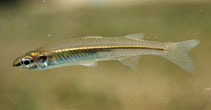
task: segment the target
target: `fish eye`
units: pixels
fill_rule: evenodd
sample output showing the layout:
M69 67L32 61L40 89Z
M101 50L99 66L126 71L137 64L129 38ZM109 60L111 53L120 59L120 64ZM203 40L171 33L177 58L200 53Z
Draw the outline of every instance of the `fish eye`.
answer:
M32 63L33 61L33 60L29 58L26 58L22 60L21 63L27 66L28 65Z

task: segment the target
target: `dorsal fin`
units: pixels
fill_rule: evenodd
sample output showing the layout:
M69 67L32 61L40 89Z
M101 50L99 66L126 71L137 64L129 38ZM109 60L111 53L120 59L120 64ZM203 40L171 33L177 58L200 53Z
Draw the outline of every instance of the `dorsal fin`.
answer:
M84 36L86 37L81 37L84 38L102 38L102 36Z
M143 33L139 33L137 34L132 34L124 36L126 38L136 40L143 40L144 36L144 34Z

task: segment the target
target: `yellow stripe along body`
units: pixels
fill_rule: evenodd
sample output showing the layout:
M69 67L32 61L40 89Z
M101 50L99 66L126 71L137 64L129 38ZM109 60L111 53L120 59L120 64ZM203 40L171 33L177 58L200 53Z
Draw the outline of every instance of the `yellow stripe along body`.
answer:
M131 46L127 45L129 46L125 45L127 46L97 46L83 47L75 48L71 48L63 49L50 51L53 52L63 52L70 51L79 50L83 50L98 49L118 49L116 48L121 49L145 49L160 50L166 50L166 48L159 47L155 47L143 46L133 45L135 46Z
M117 59L118 60L119 58L133 56L139 55L154 54L164 54L167 48L163 47L144 46L134 45L116 45L112 46L110 45L108 46L97 46L77 47L69 48L54 50L49 51L48 60L48 68L58 67L59 66L78 65L85 63L100 61L105 60L113 60Z

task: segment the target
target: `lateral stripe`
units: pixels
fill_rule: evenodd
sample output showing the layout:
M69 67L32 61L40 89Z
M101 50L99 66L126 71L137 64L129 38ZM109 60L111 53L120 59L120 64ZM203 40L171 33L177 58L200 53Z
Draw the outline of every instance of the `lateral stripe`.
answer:
M53 50L50 52L57 52L55 53L62 52L70 51L79 50L87 50L102 49L145 49L160 50L166 50L166 48L158 47L143 46L89 46L91 47L86 47L72 48L63 49L57 50Z

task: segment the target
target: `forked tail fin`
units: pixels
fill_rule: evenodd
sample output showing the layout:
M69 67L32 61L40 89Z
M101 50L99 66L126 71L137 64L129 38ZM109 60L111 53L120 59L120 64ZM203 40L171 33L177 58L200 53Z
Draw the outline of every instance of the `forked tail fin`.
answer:
M180 67L187 71L191 73L195 71L195 69L194 62L193 62L191 57L188 54L191 50L199 44L200 44L200 41L198 40L187 40L189 41L185 41L173 43L169 44L169 46L167 54L162 57L164 57L176 64Z

